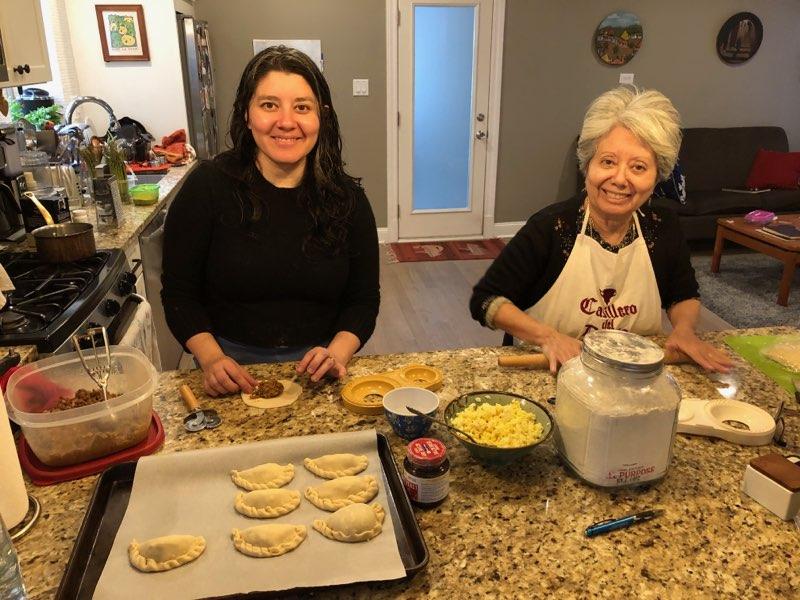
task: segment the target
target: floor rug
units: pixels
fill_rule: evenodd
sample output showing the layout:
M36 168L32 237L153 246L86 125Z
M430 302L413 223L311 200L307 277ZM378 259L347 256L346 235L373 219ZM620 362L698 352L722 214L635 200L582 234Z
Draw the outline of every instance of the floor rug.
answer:
M745 328L784 325L800 327L800 269L795 273L787 308L776 304L779 283L782 275L783 263L767 256L753 253L733 254L723 254L719 273L713 275L710 271L711 256L694 256L692 262L700 288L701 300L703 305L729 323L739 328Z
M505 246L505 242L497 238L481 240L445 241L423 242L410 242L392 243L387 246L387 251L389 262L412 262L427 261L460 260L495 259Z

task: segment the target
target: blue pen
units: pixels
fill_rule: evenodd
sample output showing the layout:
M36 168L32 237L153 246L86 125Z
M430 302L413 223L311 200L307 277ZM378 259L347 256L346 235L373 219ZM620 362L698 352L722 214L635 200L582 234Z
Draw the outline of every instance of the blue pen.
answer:
M659 509L653 509L614 519L608 519L591 525L585 531L585 537L592 537L628 527L637 523L648 521L663 514L665 510Z

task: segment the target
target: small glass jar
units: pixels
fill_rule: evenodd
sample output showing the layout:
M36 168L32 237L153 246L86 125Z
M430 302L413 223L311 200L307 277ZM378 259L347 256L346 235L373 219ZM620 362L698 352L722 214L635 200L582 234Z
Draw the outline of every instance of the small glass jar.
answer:
M657 481L666 475L670 463L680 401L680 392L675 382L663 369L664 351L653 342L630 332L614 330L596 330L584 336L582 354L566 362L558 373L555 415L557 427L556 445L562 458L579 477L588 483L606 488L623 487Z
M432 507L438 505L445 499L449 492L450 474L450 466L446 448L441 441L431 438L419 438L409 443L407 447L407 455L403 463L403 483L408 496L413 503L421 507Z

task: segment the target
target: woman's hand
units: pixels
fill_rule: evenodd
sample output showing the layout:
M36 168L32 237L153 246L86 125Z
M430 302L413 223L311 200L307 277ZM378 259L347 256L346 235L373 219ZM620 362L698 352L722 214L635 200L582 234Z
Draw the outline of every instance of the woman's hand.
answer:
M340 379L347 373L346 364L340 359L328 348L317 346L308 351L297 365L296 370L298 374L308 373L312 382L319 382L323 376L327 375L334 378Z
M201 364L204 375L204 389L207 394L213 397L220 395L226 395L241 391L247 393L251 392L257 383L247 370L225 354L221 354Z
M706 370L726 373L730 371L734 364L728 355L715 347L699 339L692 328L679 327L674 329L665 342L665 349L679 351L685 354Z
M540 347L549 360L551 373L555 374L560 366L570 359L580 354L581 350L581 342L575 338L559 333L556 329L549 328L536 342Z

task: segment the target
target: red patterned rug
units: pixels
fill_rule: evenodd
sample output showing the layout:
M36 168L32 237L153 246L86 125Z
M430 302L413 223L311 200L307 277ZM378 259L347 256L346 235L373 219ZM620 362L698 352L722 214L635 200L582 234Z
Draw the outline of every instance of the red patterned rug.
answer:
M505 241L496 238L481 240L438 241L430 242L410 242L392 243L387 246L388 262L407 262L430 261L492 259L496 258L505 246Z

